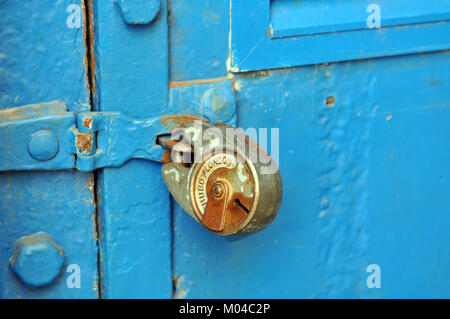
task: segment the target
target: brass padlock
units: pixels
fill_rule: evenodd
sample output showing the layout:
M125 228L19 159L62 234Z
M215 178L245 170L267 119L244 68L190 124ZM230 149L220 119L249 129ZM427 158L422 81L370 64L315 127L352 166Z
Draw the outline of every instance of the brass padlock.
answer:
M272 157L241 131L222 124L214 125L206 121L190 119L184 123L182 128L175 130L171 137L160 140L160 144L170 149L172 161L163 165L162 172L165 182L172 195L182 208L197 221L213 233L226 236L239 236L258 232L270 224L275 217L280 207L282 195L282 182L278 167Z

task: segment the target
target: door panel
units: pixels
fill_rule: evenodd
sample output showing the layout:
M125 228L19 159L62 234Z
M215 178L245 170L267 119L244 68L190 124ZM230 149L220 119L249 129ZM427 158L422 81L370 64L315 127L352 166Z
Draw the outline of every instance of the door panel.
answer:
M247 298L251 297L276 298L346 298L449 297L450 290L445 284L449 279L449 256L443 252L448 250L449 236L445 230L450 224L447 180L450 174L447 162L450 154L446 146L450 138L448 122L450 101L450 60L448 52L441 52L272 70L277 67L303 64L305 55L282 46L278 49L261 44L236 71L267 69L255 72L233 73L232 78L238 109L238 126L245 128L280 128L280 169L283 180L283 201L277 218L266 230L238 241L227 241L206 231L175 205L174 220L174 254L175 298ZM381 269L381 289L370 289L367 285L367 266L377 264ZM336 47L329 42L327 48L311 45L310 56L334 55ZM432 34L438 45L446 45L448 38L442 30L434 30ZM244 45L255 45L251 40L257 31L238 34ZM422 36L402 36L406 41L423 40ZM185 6L182 16L195 15L195 11ZM228 12L222 12L220 18L225 25L230 18ZM256 15L245 15L247 29L256 25L247 21ZM174 18L175 29L183 29L183 22ZM189 32L194 33L209 25L191 27ZM182 52L195 60L197 51ZM209 45L210 55L219 57L213 46ZM178 6L182 1L171 0L170 6ZM375 36L373 46L381 45L380 40ZM180 54L176 46L170 54ZM259 4L245 14L254 13ZM386 51L376 51L384 55L391 55ZM251 50L241 51L243 57ZM232 22L233 38L236 30Z
M231 72L248 71L341 61L441 50L450 48L450 39L447 35L450 30L450 8L448 0L433 1L432 4L418 0L414 1L389 1L381 0L366 2L349 0L343 1L323 0L319 1L269 0L254 2L242 0L233 0L231 4Z
M96 298L98 294L97 244L96 239L94 184L93 174L70 171L60 172L30 172L0 172L0 298ZM90 109L89 94L89 86L85 61L86 56L84 34L84 22L83 7L81 1L67 1L54 2L22 1L0 1L0 109L57 100L65 101L71 111L86 111ZM13 254L18 238L43 231L47 233L63 250L65 261L58 280L53 285L38 289L31 289L22 283L10 270L9 259ZM69 265L77 265L79 268L80 288L66 284L75 270ZM37 273L50 264L40 264Z
M171 260L170 197L162 179L160 164L142 160L133 160L118 168L108 168L100 170L97 177L98 185L97 189L99 202L102 287L102 298L150 298L154 297L167 298L172 297ZM95 44L94 48L96 76L97 80L96 109L102 111L122 111L135 118L148 118L165 112L168 102L168 63L167 8L165 1L161 1L161 11L151 23L142 25L126 23L120 13L119 7L110 0L94 1Z
M170 81L173 83L179 81L184 81L226 77L227 75L226 63L228 55L228 49L229 45L228 36L223 36L229 33L229 20L223 18L224 14L229 10L229 1L221 1L182 0L169 1L170 6L168 15L170 48ZM213 39L214 45L205 45ZM193 7L197 8L195 13L191 11ZM188 28L185 26L193 26Z
M270 15L271 27L273 31L272 38L291 37L324 33L362 30L368 28L368 17L379 8L380 16L382 11L383 28L406 26L412 24L432 23L449 20L450 16L449 8L450 2L445 0L426 2L419 0L398 0L394 1L380 0L369 3L353 0L340 1L320 0L306 0L301 3L291 0L270 0ZM376 21L369 19L369 23Z

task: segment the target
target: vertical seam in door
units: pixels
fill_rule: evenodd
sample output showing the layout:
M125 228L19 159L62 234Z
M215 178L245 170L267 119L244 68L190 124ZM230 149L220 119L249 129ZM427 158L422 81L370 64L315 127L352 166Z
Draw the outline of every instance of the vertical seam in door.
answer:
M173 199L171 195L169 193L170 209L170 221L171 237L170 250L171 248L170 259L171 272L172 286L172 299L175 299L177 287L176 283L175 266L174 267L175 257L174 249L175 244L174 242L175 238L174 231L175 233L174 220L174 210Z
M174 251L175 241L174 211L173 198L169 192L168 198L170 203L170 262L170 267L172 288L172 292L171 296L173 300L176 295L176 278L174 262L175 262L175 255ZM173 16L171 11L170 0L167 0L167 39L169 44L168 47L168 52L169 74L169 88L170 86L170 77L171 79L170 68L171 55L170 44L170 27Z
M90 106L91 110L95 109L94 101L95 87L95 70L94 47L93 49L94 41L93 18L93 11L92 0L82 0L82 4L84 11L84 17L85 25L84 32L85 50L86 54L84 62L86 67L87 87L89 95Z
M94 47L93 12L92 0L82 0L82 4L84 15L85 26L84 27L85 57L86 76L87 88L89 96L90 110L94 110L95 108L94 102L95 88L95 70ZM98 201L98 177L96 172L92 172L94 179L93 194L95 205L95 210L94 227L97 250L96 260L97 262L97 275L98 279L97 284L97 292L98 298L102 299L102 278L101 265L100 242L100 225Z

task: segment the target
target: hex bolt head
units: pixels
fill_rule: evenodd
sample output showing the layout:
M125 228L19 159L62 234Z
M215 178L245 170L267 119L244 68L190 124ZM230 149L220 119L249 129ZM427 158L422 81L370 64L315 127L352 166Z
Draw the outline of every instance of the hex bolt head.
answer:
M49 285L55 282L61 272L64 261L64 256L62 248L47 234L43 232L39 232L31 235L22 237L17 240L14 254L9 261L12 272L28 287L35 288Z
M37 132L33 134L28 144L28 152L30 156L39 161L46 161L51 159L55 157L59 150L59 143L57 137L50 131L46 130L42 130Z

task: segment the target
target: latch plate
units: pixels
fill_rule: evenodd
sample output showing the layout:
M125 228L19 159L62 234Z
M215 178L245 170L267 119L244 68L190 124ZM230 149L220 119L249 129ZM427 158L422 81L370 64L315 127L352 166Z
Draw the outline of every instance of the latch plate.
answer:
M48 103L24 106L0 111L0 170L32 170L36 169L43 170L57 170L70 169L75 167L75 158L74 154L76 153L74 129L75 117L73 113L67 111L65 104L59 101L55 101ZM55 156L40 157L38 154L52 153L45 149L50 148L54 149L56 143L57 147Z

